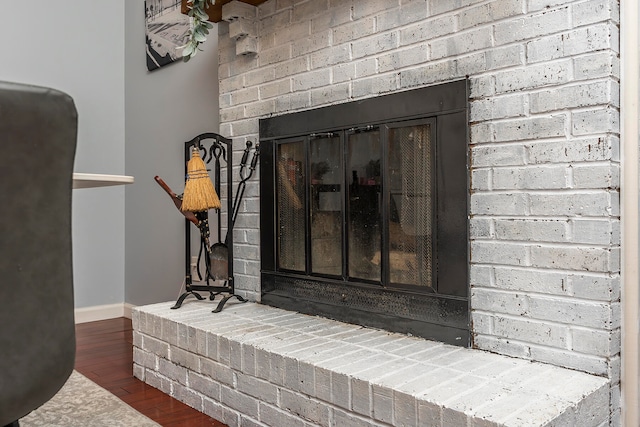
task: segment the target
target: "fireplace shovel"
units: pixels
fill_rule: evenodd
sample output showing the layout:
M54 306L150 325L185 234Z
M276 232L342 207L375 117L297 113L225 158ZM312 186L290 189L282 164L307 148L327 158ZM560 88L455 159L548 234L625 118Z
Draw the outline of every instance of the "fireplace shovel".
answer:
M256 168L259 154L259 144L257 144L253 153L248 173L244 176L250 149L252 144L249 140L246 145L240 165L240 181L232 207L231 218L231 224L230 228L227 232L224 244L220 240L220 236L218 237L219 241L211 246L210 257L211 272L214 280L227 280L229 275L228 270L228 245L229 233L232 233L235 222L240 206L240 202L244 194L246 183L252 176Z

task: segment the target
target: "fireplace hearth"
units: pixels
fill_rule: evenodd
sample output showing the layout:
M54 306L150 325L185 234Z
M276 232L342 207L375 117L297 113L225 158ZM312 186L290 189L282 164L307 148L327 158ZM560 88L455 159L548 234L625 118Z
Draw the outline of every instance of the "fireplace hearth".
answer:
M468 294L468 81L459 81L260 120L261 161L260 176L262 302L274 306L363 325L416 335L464 346L470 346Z

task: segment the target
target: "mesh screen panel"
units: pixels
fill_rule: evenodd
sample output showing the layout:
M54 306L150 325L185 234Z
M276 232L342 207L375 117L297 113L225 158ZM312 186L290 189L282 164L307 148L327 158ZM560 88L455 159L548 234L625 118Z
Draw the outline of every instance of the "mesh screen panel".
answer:
M305 192L304 159L303 142L280 144L277 167L277 189L278 233L277 237L279 254L278 261L279 268L283 269L301 271L305 271L305 234L304 197Z
M310 212L311 228L311 264L313 273L324 274L338 276L342 274L343 257L342 224L342 215L343 185L344 175L341 163L341 149L340 138L332 135L325 137L319 137L310 141L310 166L311 194Z
M380 190L381 173L380 168L381 154L380 133L377 129L360 133L349 134L348 139L348 149L347 166L350 173L352 182L349 186L348 263L348 277L378 281L381 277L381 265L380 260L381 252L380 213L381 209Z
M428 124L392 129L390 133L390 161L389 165L390 181L391 214L389 220L389 269L391 282L414 285L432 286L433 194L432 172L434 163L431 136L431 130Z

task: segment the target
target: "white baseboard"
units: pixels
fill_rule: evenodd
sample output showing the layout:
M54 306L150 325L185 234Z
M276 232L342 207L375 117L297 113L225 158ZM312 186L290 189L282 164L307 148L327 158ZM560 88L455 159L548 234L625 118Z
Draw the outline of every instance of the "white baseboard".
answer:
M121 317L131 318L131 312L134 305L127 303L119 303L113 304L78 308L74 310L75 316L75 323L77 324L95 321L104 320Z

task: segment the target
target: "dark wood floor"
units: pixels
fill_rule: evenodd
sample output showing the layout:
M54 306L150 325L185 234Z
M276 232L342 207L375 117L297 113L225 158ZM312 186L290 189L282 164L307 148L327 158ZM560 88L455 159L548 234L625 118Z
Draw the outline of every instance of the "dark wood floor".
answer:
M77 371L109 391L140 412L165 427L226 427L225 425L197 411L133 377L132 363L133 353L131 319L119 318L76 325L77 350L75 367Z

